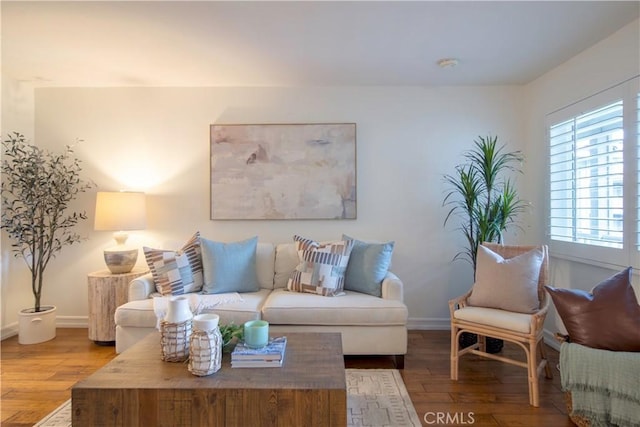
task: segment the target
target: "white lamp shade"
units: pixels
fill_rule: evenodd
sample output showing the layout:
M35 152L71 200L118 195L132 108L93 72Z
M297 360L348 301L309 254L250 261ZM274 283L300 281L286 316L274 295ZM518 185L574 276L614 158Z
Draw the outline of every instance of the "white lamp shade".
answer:
M113 231L140 230L146 228L146 209L145 194L141 192L98 192L96 199L96 208L94 229L100 231Z

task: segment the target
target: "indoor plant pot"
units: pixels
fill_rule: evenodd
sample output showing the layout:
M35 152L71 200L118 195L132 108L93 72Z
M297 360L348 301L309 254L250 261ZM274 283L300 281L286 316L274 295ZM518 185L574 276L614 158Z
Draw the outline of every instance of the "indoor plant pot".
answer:
M499 353L502 349L504 345L504 341L503 340L491 337L486 337L485 343L487 352L492 354ZM477 335L467 332L463 332L460 336L459 341L459 345L461 349L471 346L477 342Z
M52 340L56 335L56 314L57 308L54 306L41 306L38 313L32 308L24 309L19 312L19 344L34 344Z
M27 143L25 137L16 131L3 142L3 158L1 166L2 178L0 189L2 208L0 228L6 232L12 241L11 248L14 256L23 258L31 273L31 288L34 298L34 307L20 311L18 324L19 344L34 344L55 338L55 326L56 306L41 306L44 271L48 264L64 246L79 242L82 238L72 230L78 222L87 218L85 212L66 212L69 206L79 193L91 188L93 184L80 179L80 161L76 159L70 146L60 154L56 154Z

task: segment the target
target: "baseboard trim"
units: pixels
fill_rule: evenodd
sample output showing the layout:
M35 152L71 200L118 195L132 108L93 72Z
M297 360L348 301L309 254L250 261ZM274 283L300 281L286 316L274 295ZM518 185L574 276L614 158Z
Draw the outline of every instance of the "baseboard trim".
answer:
M450 330L450 322L449 318L444 319L440 318L409 318L407 322L407 330Z
M0 330L0 334L1 340L2 340L18 335L18 322L14 322L14 323L8 325L4 327Z
M88 328L88 316L56 316L56 328ZM18 335L18 322L14 322L0 329L0 339L2 340Z
M57 316L57 328L88 328L88 316Z

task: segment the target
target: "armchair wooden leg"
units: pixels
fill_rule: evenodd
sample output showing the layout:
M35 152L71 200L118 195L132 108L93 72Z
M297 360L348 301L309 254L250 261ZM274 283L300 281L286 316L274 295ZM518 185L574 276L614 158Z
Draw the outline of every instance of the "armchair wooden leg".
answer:
M539 390L537 360L537 345L535 341L529 343L529 350L527 355L528 367L529 384L530 404L535 407L539 407Z
M404 359L405 359L404 355L395 355L394 358L394 362L396 369L402 370L403 368L404 370Z
M459 349L458 332L458 328L452 325L451 330L451 348L450 353L451 351L450 358L450 375L452 380L458 380L458 357Z
M546 356L545 344L543 340L541 340L538 344L538 346L540 350L541 359L545 361L546 361L544 369L545 369L545 376L548 380L553 378L553 372L548 362L548 360Z

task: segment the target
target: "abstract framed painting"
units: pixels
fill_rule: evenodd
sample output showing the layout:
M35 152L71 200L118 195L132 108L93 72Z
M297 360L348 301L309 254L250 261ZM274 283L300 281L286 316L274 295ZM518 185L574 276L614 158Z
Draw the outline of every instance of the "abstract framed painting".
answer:
M214 124L210 126L211 184L211 220L288 220L311 219L356 219L356 125L352 123L334 124Z

